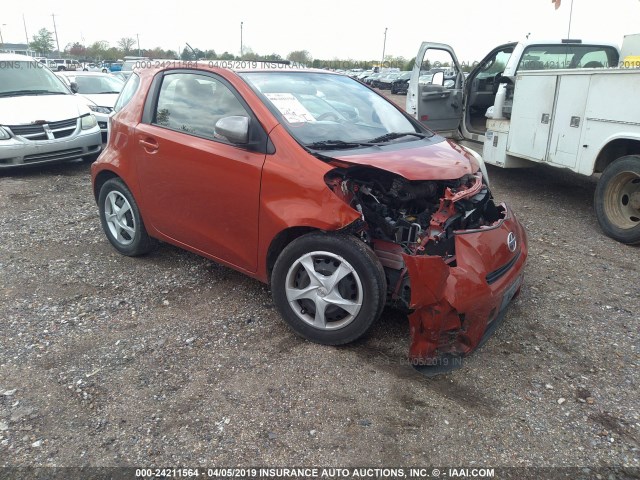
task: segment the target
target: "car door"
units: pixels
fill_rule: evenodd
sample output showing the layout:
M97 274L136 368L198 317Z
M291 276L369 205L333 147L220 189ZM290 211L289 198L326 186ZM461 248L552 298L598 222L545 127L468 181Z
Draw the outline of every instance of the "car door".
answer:
M444 44L423 42L419 50L410 79L406 103L406 110L429 128L446 136L453 136L458 129L462 118L463 104L463 82L464 78L461 68L454 51L450 46ZM451 69L455 70L455 78L452 85L443 85L425 84L419 82L420 76Z
M136 160L145 212L145 221L150 222L153 228L176 243L250 272L257 269L258 216L261 172L265 160L266 134L244 101L227 81L209 72L187 71L181 70L158 76L148 97L143 120L136 128L135 139L138 156ZM229 116L241 116L249 118L251 143L247 144L234 144L215 132L216 121Z

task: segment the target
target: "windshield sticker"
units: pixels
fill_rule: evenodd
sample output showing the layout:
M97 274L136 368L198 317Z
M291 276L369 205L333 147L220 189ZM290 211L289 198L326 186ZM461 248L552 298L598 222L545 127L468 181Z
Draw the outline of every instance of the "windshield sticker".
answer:
M287 93L265 93L265 95L280 112L289 123L296 123L315 122L315 118L313 116L300 102L293 94Z

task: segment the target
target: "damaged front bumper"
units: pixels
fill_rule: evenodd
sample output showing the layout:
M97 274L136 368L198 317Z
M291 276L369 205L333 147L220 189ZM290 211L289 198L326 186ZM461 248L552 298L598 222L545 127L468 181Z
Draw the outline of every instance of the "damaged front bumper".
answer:
M410 282L410 308L414 311L409 316L411 336L409 359L414 366L425 373L437 373L458 367L461 362L457 361L480 346L500 323L507 307L513 298L518 295L523 281L523 271L528 255L526 232L507 205L501 205L505 210L505 217L494 225L476 230L455 232L455 262L446 263L442 257L435 256L402 254Z

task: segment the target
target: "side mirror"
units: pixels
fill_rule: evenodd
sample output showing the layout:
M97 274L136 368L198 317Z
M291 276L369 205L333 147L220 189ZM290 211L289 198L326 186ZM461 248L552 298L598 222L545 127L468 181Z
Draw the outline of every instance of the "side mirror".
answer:
M219 119L216 123L214 130L215 135L223 137L232 143L241 144L245 144L248 142L249 134L249 118L244 116L230 116Z
M440 71L434 74L431 82L433 85L437 85L444 86L444 72Z
M73 94L78 93L79 89L77 83L75 82L70 82L70 88Z

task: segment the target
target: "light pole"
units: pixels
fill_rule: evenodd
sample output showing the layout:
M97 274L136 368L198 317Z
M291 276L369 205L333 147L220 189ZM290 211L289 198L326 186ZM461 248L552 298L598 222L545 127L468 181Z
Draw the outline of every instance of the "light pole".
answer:
M240 27L240 59L242 59L243 55L243 23L241 20Z
M58 38L57 29L55 21L55 14L52 14L53 23L54 27L55 39L56 37L57 53L59 57L60 55L59 43Z
M382 68L384 64L385 52L386 46L386 42L387 32L388 28L385 27L384 36L383 48L382 55L381 68Z
M571 24L573 8L573 0L571 2L571 3L568 28L567 39L570 39Z
M26 22L24 14L23 15L23 22L27 47L29 47L29 35L28 37Z
M139 35L138 33L136 34L137 38L138 54L139 58L141 54L140 48Z
M2 35L2 31L1 27L6 26L6 24L1 24L0 29L0 45L3 45L4 43Z

